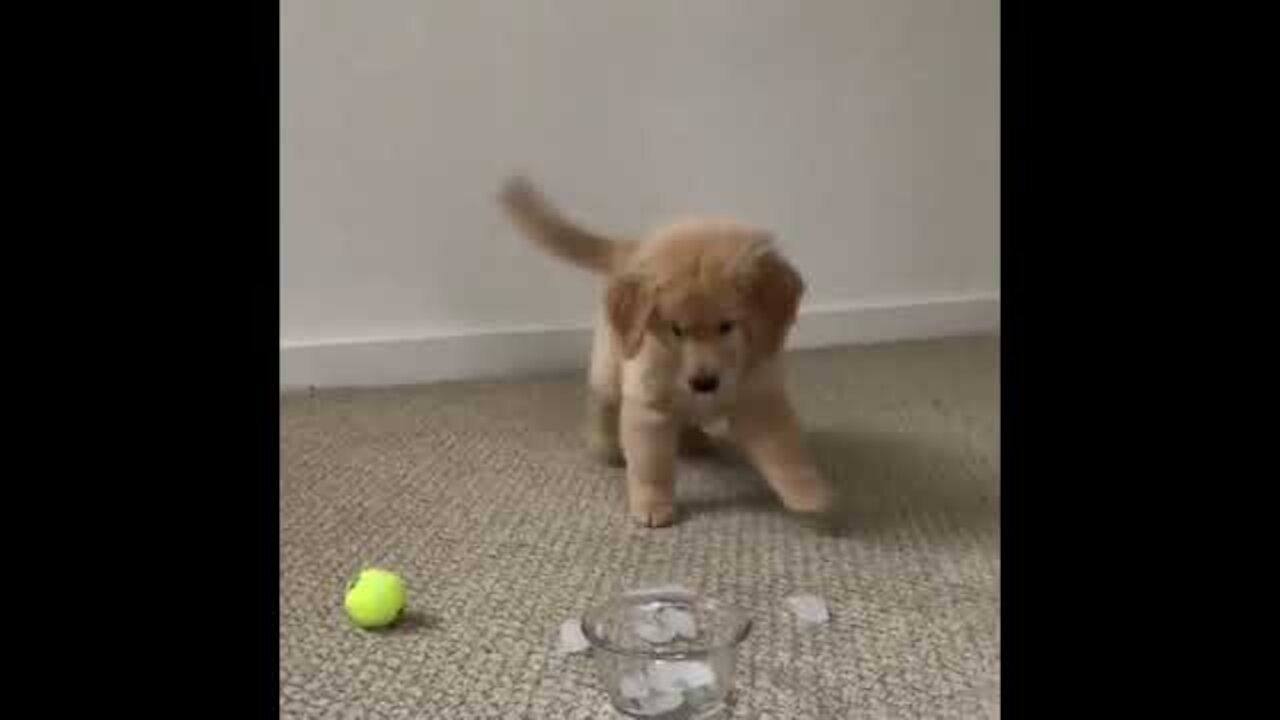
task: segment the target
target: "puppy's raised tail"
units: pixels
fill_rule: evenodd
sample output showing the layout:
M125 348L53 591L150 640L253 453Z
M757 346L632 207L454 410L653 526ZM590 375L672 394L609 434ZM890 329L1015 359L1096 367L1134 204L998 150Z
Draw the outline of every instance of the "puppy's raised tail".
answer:
M504 184L499 196L500 202L515 225L527 236L553 255L578 266L599 273L610 274L616 272L630 256L636 245L634 241L609 238L587 230L569 220L547 201L530 181L522 177L513 177Z

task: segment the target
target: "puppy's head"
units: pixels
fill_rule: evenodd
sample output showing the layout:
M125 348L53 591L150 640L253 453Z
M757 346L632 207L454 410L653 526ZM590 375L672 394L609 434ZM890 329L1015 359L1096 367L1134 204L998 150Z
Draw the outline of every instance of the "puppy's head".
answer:
M796 313L805 286L799 274L775 249L769 233L725 222L698 222L669 228L648 244L629 270L612 281L606 294L607 315L627 358L633 358L650 340L658 364L667 369L677 390L699 397L727 397L735 390L743 374L761 361L781 350Z

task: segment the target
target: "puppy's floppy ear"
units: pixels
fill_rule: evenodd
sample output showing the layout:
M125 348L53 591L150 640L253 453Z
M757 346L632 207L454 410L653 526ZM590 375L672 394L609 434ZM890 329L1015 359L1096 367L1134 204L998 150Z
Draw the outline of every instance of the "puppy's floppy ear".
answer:
M753 242L738 264L738 282L746 298L750 311L747 328L754 345L762 356L776 353L782 349L787 335L796 317L800 301L805 291L804 281L796 269L778 253L768 236Z
M644 336L653 316L655 305L655 292L651 282L638 274L627 273L612 280L606 292L606 308L608 321L621 341L624 357L628 359L633 358L640 350Z

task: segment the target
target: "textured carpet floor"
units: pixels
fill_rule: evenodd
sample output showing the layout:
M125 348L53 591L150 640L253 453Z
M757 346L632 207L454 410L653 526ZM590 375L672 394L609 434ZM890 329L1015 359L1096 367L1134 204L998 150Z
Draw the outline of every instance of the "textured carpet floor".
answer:
M663 582L680 582L735 603L751 612L755 629L741 648L732 718L983 718L999 716L999 426L998 340L964 339L794 353L790 368L796 399L822 466L848 497L851 528L840 537L821 536L782 512L757 477L731 457L684 462L677 487L682 514L675 528L645 531L628 524L621 471L596 465L583 451L578 432L585 390L577 377L287 395L281 398L280 709L284 718L607 718L612 716L588 655L560 656L554 650L558 624L620 591ZM375 634L351 629L340 606L344 583L366 563L397 569L409 585L411 612L396 630ZM831 622L817 629L796 626L781 601L795 592L817 592L831 604Z

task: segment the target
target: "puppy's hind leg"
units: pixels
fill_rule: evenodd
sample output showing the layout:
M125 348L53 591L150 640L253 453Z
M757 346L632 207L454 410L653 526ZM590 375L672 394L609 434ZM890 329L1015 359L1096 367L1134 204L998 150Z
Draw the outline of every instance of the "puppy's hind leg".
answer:
M615 467L623 466L625 462L619 438L620 403L618 399L610 398L594 388L588 390L586 433L586 441L591 455L602 462Z
M585 432L589 452L600 461L613 466L621 466L625 464L619 437L619 423L621 408L621 383L619 362L610 345L606 329L600 322L596 324L588 382L587 414Z

